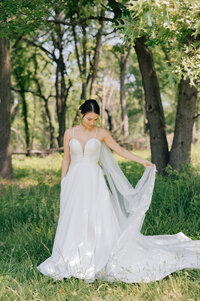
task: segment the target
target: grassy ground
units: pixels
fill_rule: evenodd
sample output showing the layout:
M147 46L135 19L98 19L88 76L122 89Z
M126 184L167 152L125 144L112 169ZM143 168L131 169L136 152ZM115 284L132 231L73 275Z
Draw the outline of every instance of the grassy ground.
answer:
M62 157L58 153L44 158L34 158L14 157L13 163L15 179L8 181L3 181L0 186L0 194L2 198L0 203L1 253L0 300L6 301L19 300L98 300L143 300L189 300L200 300L200 270L185 270L174 273L161 281L147 284L143 283L137 284L111 283L103 281L96 281L90 285L84 281L73 278L61 281L56 281L41 274L36 270L36 266L47 258L51 253L58 217L59 211L60 171ZM200 207L200 159L198 155L198 149L194 147L192 153L192 168L187 166L181 174L168 170L168 176L163 177L157 176L152 203L146 217L142 232L146 234L170 234L182 231L193 239L200 239L200 221L199 217ZM137 164L122 160L120 164L133 186L142 174L143 168ZM149 154L145 151L138 154L147 158Z

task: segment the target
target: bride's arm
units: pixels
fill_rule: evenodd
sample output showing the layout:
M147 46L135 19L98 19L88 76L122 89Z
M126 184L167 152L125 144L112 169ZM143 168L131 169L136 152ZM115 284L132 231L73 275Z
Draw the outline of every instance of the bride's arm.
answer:
M119 155L127 159L132 160L141 164L145 166L143 167L151 166L155 166L151 162L140 157L127 150L123 147L122 147L114 140L109 132L103 129L102 128L102 132L103 140L107 146L113 150Z
M69 146L70 136L70 131L69 129L65 131L64 138L63 147L64 145L64 154L62 164L61 180L62 182L62 180L66 174L68 170L71 158L70 157L70 150Z

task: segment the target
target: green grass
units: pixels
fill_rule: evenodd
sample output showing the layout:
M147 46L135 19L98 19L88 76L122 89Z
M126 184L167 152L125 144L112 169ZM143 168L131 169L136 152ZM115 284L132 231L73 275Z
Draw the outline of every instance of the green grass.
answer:
M39 273L35 267L48 257L51 253L59 212L60 172L62 157L59 153L43 158L14 157L13 162L15 179L9 181L3 180L0 186L0 194L2 198L0 203L1 253L0 300L6 301L23 300L114 300L143 300L189 300L200 300L200 270L188 270L178 271L158 282L134 284L116 283L111 283L104 281L96 281L88 285L85 281L73 278L61 281L56 281ZM200 158L198 158L198 149L193 146L192 155L192 166L188 166L179 174L168 169L168 173L166 177L157 176L152 203L146 216L142 231L145 234L171 234L181 231L195 240L200 238L200 221L199 217L200 207ZM142 174L143 167L131 162L121 160L121 166L130 181L134 186ZM138 154L147 158L150 155L146 151Z

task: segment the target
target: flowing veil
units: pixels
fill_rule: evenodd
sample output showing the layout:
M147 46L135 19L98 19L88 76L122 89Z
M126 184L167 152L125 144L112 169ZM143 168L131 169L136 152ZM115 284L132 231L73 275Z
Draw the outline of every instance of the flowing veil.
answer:
M181 232L170 235L144 235L140 232L142 227L146 212L149 207L151 202L155 179L156 167L147 167L134 189L125 176L115 160L109 148L102 142L100 161L110 189L113 201L121 226L121 233L111 253L105 269L98 274L97 278L105 279L113 281L123 281L128 283L139 282L148 282L161 279L173 272L185 268L200 268L200 240L194 241Z
M134 225L137 229L140 232L145 215L145 214L149 207L151 202L155 179L156 167L147 167L144 172L143 175L135 187L132 186L122 171L114 158L110 149L103 143L102 144L100 156L100 160L104 174L105 174L116 205L118 215L121 225L127 227L127 223L128 223L133 219L135 220Z

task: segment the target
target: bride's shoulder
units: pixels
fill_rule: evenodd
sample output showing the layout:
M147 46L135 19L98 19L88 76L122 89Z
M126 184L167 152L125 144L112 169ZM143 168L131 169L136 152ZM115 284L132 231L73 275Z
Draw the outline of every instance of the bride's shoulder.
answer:
M101 135L102 140L108 133L109 132L105 129L100 127L96 127L98 128L98 133L100 137Z
M73 130L74 132L75 127L71 127L71 128L66 129L64 135L65 138L71 139L73 135Z
M97 129L99 133L103 133L104 129L104 128L99 127L98 125L97 128Z

